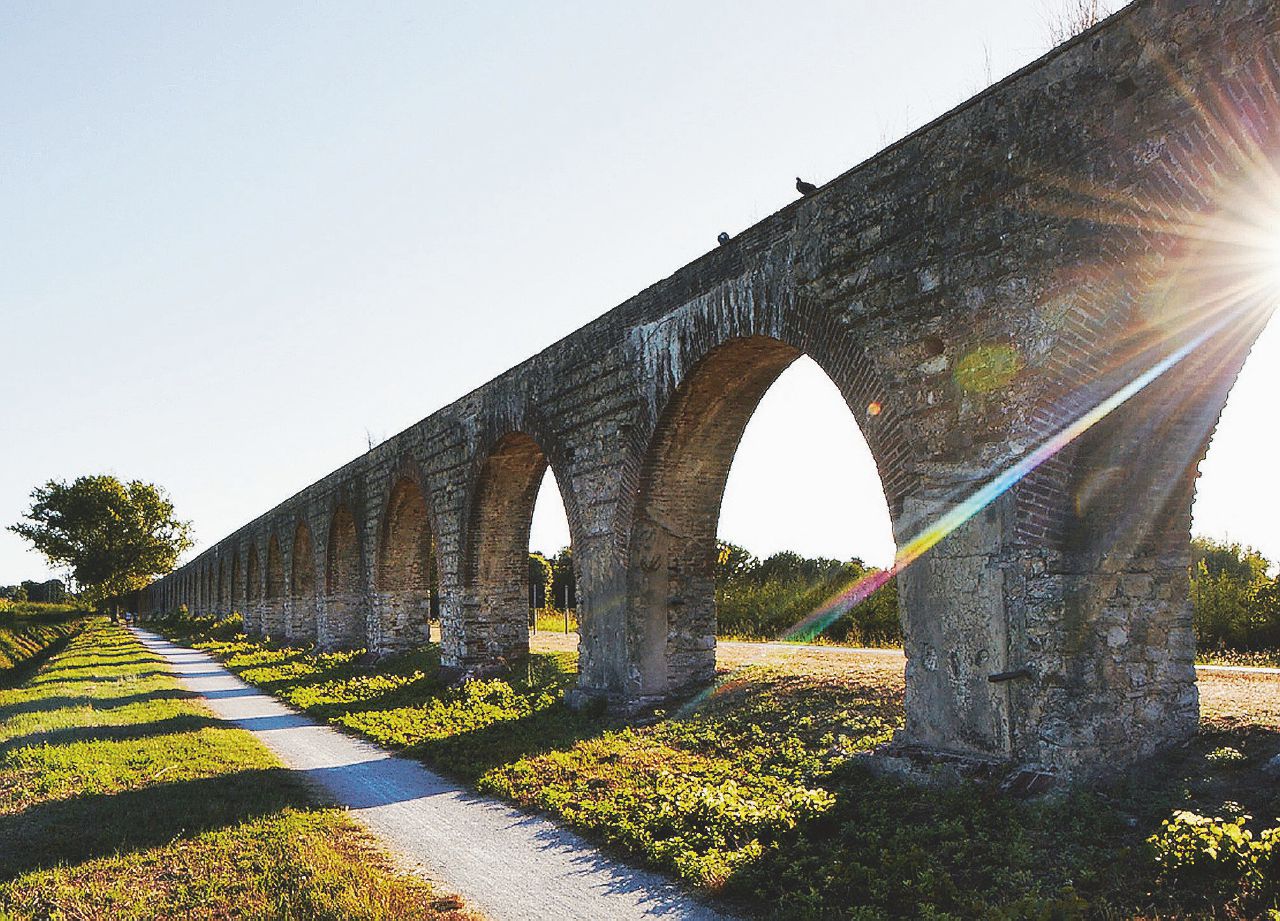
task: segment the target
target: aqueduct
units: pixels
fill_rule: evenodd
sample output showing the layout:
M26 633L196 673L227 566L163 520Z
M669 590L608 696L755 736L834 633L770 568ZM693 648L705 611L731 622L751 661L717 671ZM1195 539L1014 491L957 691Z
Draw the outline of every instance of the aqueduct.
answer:
M249 630L302 642L389 650L424 641L428 612L439 609L443 662L462 668L512 661L529 650L526 551L535 492L548 465L560 486L574 545L581 627L579 693L628 704L685 693L712 679L716 649L712 567L721 494L738 440L762 393L798 355L810 355L840 388L876 459L901 555L901 610L906 636L906 723L899 745L1089 777L1187 738L1199 715L1186 573L1194 478L1230 388L1277 295L1270 237L1280 226L1280 6L1269 0L1143 0L637 295L598 319L286 500L147 589L143 610L243 610Z

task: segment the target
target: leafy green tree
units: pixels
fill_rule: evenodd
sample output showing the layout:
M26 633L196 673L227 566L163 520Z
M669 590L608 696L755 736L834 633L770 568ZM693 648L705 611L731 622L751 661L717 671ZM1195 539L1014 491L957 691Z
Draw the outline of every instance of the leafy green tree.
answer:
M81 476L71 483L51 481L33 490L26 518L8 529L30 541L53 565L69 567L85 602L100 610L109 600L144 587L154 577L172 571L179 555L191 546L190 523L176 519L172 503L160 487L136 480L125 483L111 475ZM112 604L112 618L119 613Z
M1192 540L1192 562L1190 572L1190 596L1193 607L1193 623L1199 648L1203 651L1219 649L1256 650L1275 647L1280 641L1280 588L1268 574L1271 564L1260 552L1236 543L1197 537Z
M25 591L25 599L32 602L60 604L68 601L68 593L64 584L61 580L56 578L43 582L36 582L32 580L24 580L20 587Z
M529 569L530 603L532 608L541 609L548 605L548 595L552 588L553 569L552 565L543 554L532 551L529 555Z
M759 564L757 558L744 548L733 543L722 541L717 541L717 557L715 573L715 580L718 587L723 587L733 580L743 578L753 571Z
M556 555L552 561L553 573L550 601L551 607L566 606L570 609L576 608L576 580L573 563L572 551L570 547L564 547Z
M1211 538L1196 536L1191 541L1193 571L1201 564L1210 575L1226 574L1235 581L1245 584L1251 584L1265 580L1270 563L1259 551L1235 542L1217 541Z

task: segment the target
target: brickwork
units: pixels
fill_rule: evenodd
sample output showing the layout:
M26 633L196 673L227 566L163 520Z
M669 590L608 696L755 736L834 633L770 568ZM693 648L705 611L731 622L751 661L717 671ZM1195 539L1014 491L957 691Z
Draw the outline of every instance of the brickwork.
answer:
M316 555L309 528L305 522L299 521L294 531L290 554L291 591L288 599L287 638L293 643L310 643L316 640L318 628L318 613L316 580Z
M358 534L354 517L347 505L340 505L335 512L329 534L327 550L326 591L322 600L323 610L323 622L319 634L320 646L330 649L366 647L367 604L361 577L361 557Z
M510 371L395 436L240 529L152 589L153 604L208 606L212 566L247 552L249 628L301 641L392 650L423 641L434 594L442 626L442 661L462 669L513 661L527 651L527 531L540 478L550 466L562 491L574 548L581 636L579 693L626 705L689 692L712 678L715 628L711 564L723 485L743 428L765 390L798 354L812 357L839 388L875 459L899 548L908 548L988 483L1003 486L899 577L907 656L907 722L899 746L1034 767L1088 779L1187 738L1197 717L1186 571L1194 479L1233 380L1269 312L1242 301L1239 225L1274 191L1280 122L1280 7L1262 0L1144 0L705 255ZM1022 479L1001 480L1051 442L1059 450ZM1116 403L1112 397L1165 363L1145 388Z
M375 634L377 647L386 651L408 648L426 641L431 611L433 585L436 581L434 570L434 544L427 504L420 485L413 477L403 477L392 489L384 519L380 544L376 600L377 620Z

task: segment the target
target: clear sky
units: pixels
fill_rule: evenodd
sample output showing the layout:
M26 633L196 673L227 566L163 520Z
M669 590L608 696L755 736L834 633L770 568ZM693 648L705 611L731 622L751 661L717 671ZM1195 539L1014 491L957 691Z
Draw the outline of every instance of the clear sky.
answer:
M794 176L824 182L1048 48L1047 0L849 0L678 2L85 4L40 1L0 4L0 297L5 349L0 363L5 449L0 455L0 524L18 519L31 488L44 480L107 471L164 485L205 546L366 449L367 442L399 431L714 247L718 231L738 232L794 199ZM721 534L763 555L781 548L886 563L892 552L883 500L852 418L820 371L802 363L781 378L750 425L728 489ZM1280 344L1273 329L1245 372L1206 465L1196 524L1280 555L1276 496L1270 483ZM44 562L11 533L0 534L0 584L48 574ZM551 502L540 502L533 545L551 550L565 539Z

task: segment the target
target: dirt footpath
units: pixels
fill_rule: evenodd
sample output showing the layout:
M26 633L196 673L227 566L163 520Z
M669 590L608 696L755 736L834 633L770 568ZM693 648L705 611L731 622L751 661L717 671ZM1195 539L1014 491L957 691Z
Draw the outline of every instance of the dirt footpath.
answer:
M859 649L835 646L814 646L794 644L721 641L717 647L717 667L722 670L760 664L787 665L815 674L858 673L901 685L904 663L902 651L895 649ZM1217 723L1258 723L1280 727L1280 669L1198 668L1202 720ZM543 632L534 637L532 647L538 651L571 651L577 648L577 635Z

